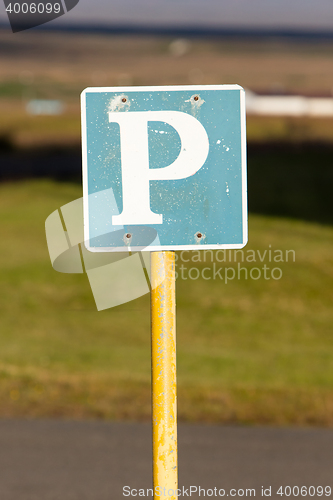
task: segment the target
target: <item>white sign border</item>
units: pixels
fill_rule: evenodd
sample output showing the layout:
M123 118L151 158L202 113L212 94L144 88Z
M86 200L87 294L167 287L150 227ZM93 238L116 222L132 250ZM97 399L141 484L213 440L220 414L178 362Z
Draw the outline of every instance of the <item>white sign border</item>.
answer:
M176 251L239 249L244 248L248 241L248 216L247 193L247 164L246 141L246 120L245 91L240 85L227 85L210 85L158 86L138 86L116 87L89 87L83 90L81 94L81 129L82 151L83 198L84 228L84 243L87 250L93 253L128 252L151 251ZM199 91L201 90L240 90L241 141L241 159L242 181L242 211L243 233L243 242L239 244L220 244L202 245L198 244L190 245L169 245L138 247L137 246L111 247L90 247L89 229L88 194L88 170L87 137L86 102L86 93L92 93L115 92L120 93L124 92L175 91Z

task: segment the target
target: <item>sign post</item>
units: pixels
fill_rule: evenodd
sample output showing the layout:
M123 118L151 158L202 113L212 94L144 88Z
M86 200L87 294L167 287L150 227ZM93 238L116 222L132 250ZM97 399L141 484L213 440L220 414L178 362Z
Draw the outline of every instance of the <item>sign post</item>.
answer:
M154 497L176 500L178 485L176 357L176 320L175 307L176 251L236 249L244 247L247 242L246 132L245 127L245 92L239 85L215 85L211 86L192 86L88 88L81 94L82 122L84 237L86 249L91 252L139 253L142 262L150 253L152 390L153 469ZM128 291L127 281L123 288ZM98 276L103 276L103 268Z
M176 500L176 492L178 485L178 459L177 436L177 397L176 374L176 314L175 291L175 252L169 251L151 253L151 282L152 286L151 299L151 345L152 367L152 424L153 446L153 476L154 498L160 498L166 492L168 499Z

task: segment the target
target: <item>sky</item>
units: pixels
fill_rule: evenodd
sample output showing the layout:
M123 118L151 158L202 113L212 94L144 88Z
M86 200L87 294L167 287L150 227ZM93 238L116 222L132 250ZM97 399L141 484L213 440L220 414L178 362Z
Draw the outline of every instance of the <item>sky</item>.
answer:
M52 22L54 24L73 23L133 24L139 25L148 24L155 26L162 25L180 26L203 25L219 28L227 27L278 28L287 28L325 30L333 31L333 0L80 0L79 4L70 12L64 16ZM0 21L7 21L3 0L0 0Z

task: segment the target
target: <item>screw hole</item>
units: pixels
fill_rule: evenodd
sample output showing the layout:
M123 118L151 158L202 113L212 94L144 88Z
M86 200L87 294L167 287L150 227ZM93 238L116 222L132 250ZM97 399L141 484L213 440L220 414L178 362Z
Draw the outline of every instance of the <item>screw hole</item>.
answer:
M123 97L122 100L123 103L126 103L127 102L127 98Z
M197 233L196 237L197 235L197 238L201 239L203 235L201 234L203 233L198 232L200 233Z
M195 100L193 101L198 101L199 100L199 96L197 95L196 96L195 95L193 99Z
M124 236L128 239L130 239L132 237L131 233L128 233Z

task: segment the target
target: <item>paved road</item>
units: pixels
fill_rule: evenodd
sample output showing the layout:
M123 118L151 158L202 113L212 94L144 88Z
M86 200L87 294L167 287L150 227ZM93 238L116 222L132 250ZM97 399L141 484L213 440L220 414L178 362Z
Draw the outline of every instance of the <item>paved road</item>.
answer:
M151 487L151 441L150 426L145 424L49 421L0 420L0 500L108 500L130 498L123 496L123 486L127 485L135 489ZM286 500L286 496L281 497L275 494L279 486L326 485L333 486L333 430L301 430L190 425L179 425L179 451L180 485L185 487L196 486L206 489L223 487L230 496L230 488L256 488L256 498L261 497L261 486L267 487L272 486L272 498ZM198 495L193 493L191 499L199 499Z

